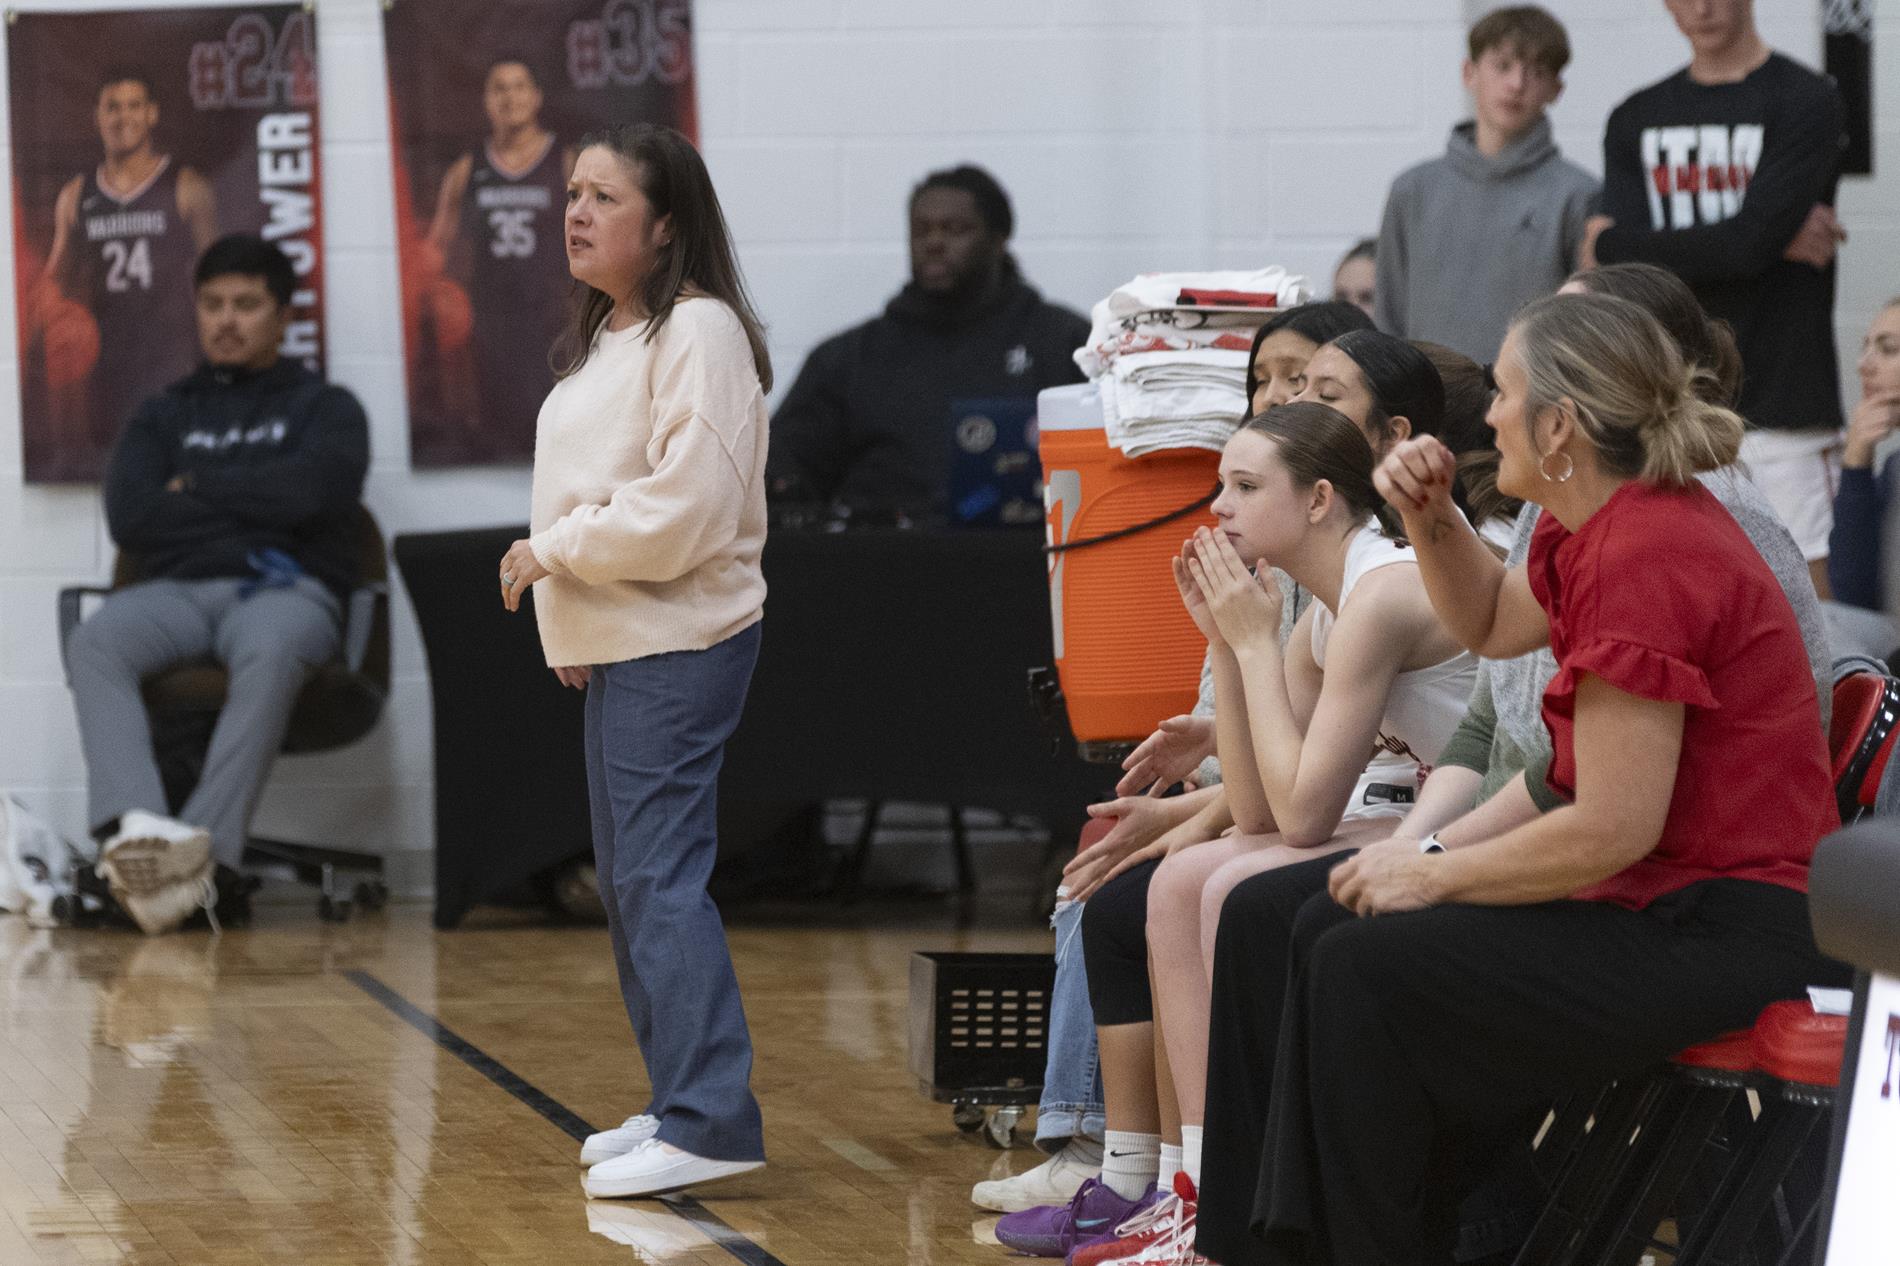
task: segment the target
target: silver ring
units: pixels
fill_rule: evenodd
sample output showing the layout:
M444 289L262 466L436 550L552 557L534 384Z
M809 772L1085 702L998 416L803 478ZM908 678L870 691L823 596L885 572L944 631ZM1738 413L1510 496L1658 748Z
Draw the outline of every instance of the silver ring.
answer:
M515 577L509 574L503 574L500 578L501 582L504 587L512 587L515 583Z

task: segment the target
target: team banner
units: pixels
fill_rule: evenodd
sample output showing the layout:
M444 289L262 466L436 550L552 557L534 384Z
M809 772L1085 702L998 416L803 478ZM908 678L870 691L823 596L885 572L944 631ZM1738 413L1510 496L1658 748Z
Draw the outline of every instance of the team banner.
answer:
M188 372L200 361L191 278L197 255L216 237L234 231L258 232L286 249L301 279L283 351L321 371L324 353L320 252L319 119L314 16L298 3L157 10L12 13L7 37L24 469L29 482L96 481L116 435L142 400Z
M572 296L563 231L566 180L581 136L611 123L652 121L696 135L689 0L395 0L384 7L392 117L412 466L522 463L532 458L535 417L553 381L548 355Z

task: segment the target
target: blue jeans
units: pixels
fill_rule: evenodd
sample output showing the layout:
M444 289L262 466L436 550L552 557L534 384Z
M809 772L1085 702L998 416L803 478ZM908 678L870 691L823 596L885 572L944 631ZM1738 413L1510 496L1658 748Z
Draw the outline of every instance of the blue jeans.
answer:
M698 1156L727 1161L763 1160L761 1111L749 1088L752 1046L720 916L705 889L716 855L716 792L725 743L738 723L761 641L758 624L704 651L666 653L595 667L586 693L585 740L596 864L625 1005L647 1070L653 1096L646 1111L660 1119L659 1139Z
M1099 1141L1103 1138L1105 1119L1096 1036L1082 951L1081 930L1082 902L1059 900L1051 922L1056 934L1056 977L1052 993L1044 1085L1038 1111L1035 1142L1045 1152L1055 1152L1077 1135Z

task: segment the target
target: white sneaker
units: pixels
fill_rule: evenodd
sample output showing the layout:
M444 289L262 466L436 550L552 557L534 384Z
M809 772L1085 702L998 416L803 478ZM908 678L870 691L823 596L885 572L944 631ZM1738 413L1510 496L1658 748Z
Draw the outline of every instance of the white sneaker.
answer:
M134 809L121 816L119 831L102 845L96 870L106 879L113 896L146 934L155 935L174 930L197 908L216 898L212 875L211 841L208 832L171 818Z
M1102 1156L1101 1145L1089 1139L1073 1138L1044 1163L1013 1177L976 1183L971 1192L972 1202L979 1207L1003 1213L1011 1213L1044 1206L1068 1204L1076 1192L1087 1179L1099 1176Z
M671 1150L655 1138L640 1142L626 1154L597 1164L589 1170L584 1181L585 1194L591 1198L622 1198L654 1195L739 1175L762 1168L764 1161L722 1161L705 1158L683 1151Z
M645 1114L628 1117L619 1127L590 1134L584 1142L580 1154L580 1164L589 1167L626 1154L638 1145L655 1136L660 1123L657 1117Z

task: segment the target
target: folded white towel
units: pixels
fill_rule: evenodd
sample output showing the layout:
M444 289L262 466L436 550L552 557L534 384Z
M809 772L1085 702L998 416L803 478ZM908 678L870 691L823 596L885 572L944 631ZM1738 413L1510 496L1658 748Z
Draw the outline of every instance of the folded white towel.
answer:
M1305 278L1274 265L1260 269L1142 274L1118 287L1092 308L1090 337L1075 354L1076 362L1090 379L1103 374L1120 354L1162 349L1146 344L1153 339L1179 347L1220 346L1245 351L1255 328L1276 310L1308 301L1312 294Z

